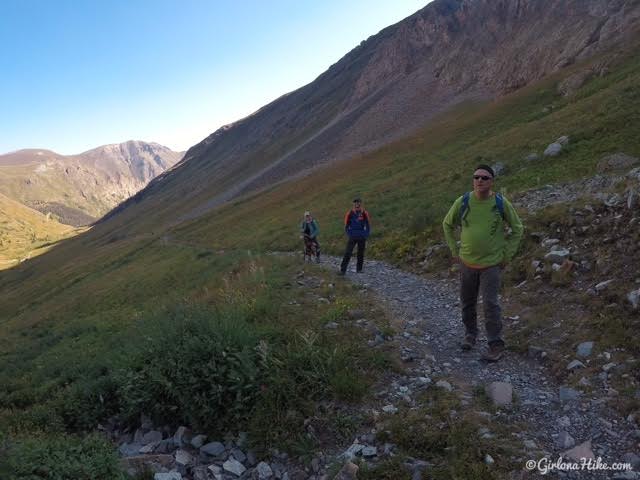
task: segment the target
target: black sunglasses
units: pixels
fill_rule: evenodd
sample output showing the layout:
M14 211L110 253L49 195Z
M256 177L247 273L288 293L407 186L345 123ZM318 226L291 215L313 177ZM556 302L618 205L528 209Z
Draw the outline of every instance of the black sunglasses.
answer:
M484 181L490 180L494 177L487 176L475 175L473 177L474 180L478 180L482 179Z

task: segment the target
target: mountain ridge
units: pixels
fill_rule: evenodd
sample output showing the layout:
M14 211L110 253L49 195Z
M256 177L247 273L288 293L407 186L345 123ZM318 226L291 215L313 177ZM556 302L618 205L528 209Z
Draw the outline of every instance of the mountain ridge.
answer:
M640 6L635 1L520 0L513 2L491 2L487 0L436 0L406 19L365 40L312 82L271 102L245 118L220 128L186 152L183 162L159 178L111 215L138 203L139 214L145 215L144 198L153 195L166 195L184 200L185 207L175 206L182 221L192 219L225 202L326 164L364 154L410 134L450 108L465 101L480 102L492 100L621 43L640 28Z
M48 149L23 149L0 156L0 192L29 207L44 213L52 213L64 223L77 226L89 224L118 204L144 187L151 180L178 162L182 156L182 152L174 152L159 144L132 140L118 144L108 144L73 155L61 155Z

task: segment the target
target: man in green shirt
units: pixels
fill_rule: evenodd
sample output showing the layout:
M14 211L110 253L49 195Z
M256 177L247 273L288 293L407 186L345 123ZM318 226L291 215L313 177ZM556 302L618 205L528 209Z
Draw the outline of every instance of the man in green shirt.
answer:
M456 200L443 221L444 234L454 260L460 263L461 271L460 297L465 335L462 345L463 350L470 350L475 344L478 332L476 308L479 290L482 294L486 329L489 346L484 358L489 361L498 361L504 352L504 341L501 335L502 330L501 309L498 298L502 268L514 257L523 234L523 225L511 203L498 193L494 193L492 189L495 175L491 167L480 164L475 170L473 176L473 191L461 196ZM461 227L459 248L454 234L457 226ZM507 225L512 230L508 236L505 232Z

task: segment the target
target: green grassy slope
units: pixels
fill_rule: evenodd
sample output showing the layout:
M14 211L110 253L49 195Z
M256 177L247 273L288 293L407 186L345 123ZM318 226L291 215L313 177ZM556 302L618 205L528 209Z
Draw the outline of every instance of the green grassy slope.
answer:
M229 205L177 230L192 239L205 239L209 244L222 247L243 246L284 249L297 248L296 226L305 210L312 210L321 225L323 245L336 253L342 248L341 220L355 194L361 195L373 218L374 236L371 243L374 253L398 260L407 259L412 251L440 237L440 220L456 196L471 188L470 177L475 164L501 162L506 165L506 173L499 178L497 186L508 194L557 181L566 181L595 174L596 162L606 154L621 151L634 156L640 156L640 61L630 58L608 75L591 81L572 97L564 98L557 93L557 84L563 77L551 78L488 105L462 105L412 138L389 146L373 154L336 166L319 170L309 177ZM571 143L562 156L530 162L524 161L527 155L535 151L541 155L546 146L562 135L570 135Z
M44 253L49 245L74 234L75 228L60 224L55 220L10 199L0 193L0 270L14 265L23 259Z

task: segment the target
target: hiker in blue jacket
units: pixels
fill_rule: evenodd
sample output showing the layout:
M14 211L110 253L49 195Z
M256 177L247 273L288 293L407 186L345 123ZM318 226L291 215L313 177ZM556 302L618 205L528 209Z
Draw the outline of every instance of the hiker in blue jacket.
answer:
M362 203L360 198L353 199L353 208L346 213L344 221L345 227L345 232L348 236L346 250L341 265L339 275L345 275L350 260L355 246L358 245L356 270L359 274L363 270L364 255L366 244L366 240L369 236L371 231L370 224L370 217L367 211L362 208Z
M317 262L320 263L320 246L317 237L319 230L317 222L312 216L310 212L306 211L304 214L304 218L300 226L300 230L303 236L305 243L305 251L312 251L312 245L314 248Z

